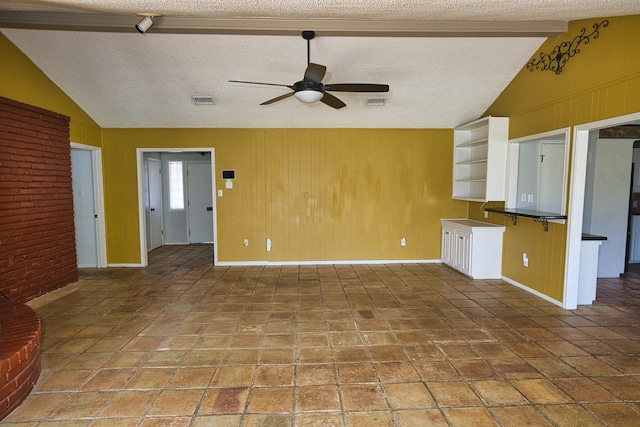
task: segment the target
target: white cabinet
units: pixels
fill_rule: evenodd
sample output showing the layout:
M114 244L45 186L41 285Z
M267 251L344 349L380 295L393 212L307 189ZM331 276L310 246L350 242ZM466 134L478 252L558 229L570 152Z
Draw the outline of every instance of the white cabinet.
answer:
M505 183L507 159L508 137L508 118L502 117L486 117L454 129L453 199L483 202L490 201L505 201Z
M441 219L442 229L442 249L441 256L442 262L459 271L475 279L501 279L502 241L505 227L493 224L467 219Z

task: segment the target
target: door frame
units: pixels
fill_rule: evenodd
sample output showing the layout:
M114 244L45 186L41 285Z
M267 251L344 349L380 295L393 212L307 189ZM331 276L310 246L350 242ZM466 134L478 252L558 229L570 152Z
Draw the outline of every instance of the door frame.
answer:
M213 228L214 264L218 263L217 236L217 207L215 195L216 189L215 156L215 152L214 148L185 148L178 147L174 148L136 148L137 177L138 193L138 213L140 256L140 266L145 268L148 264L146 227L146 222L143 179L144 179L144 153L150 152L154 153L185 152L210 152L211 156L212 188L213 220Z
M91 155L94 193L94 200L95 212L97 216L96 221L96 230L97 268L107 268L106 234L104 196L104 188L102 166L102 153L101 148L80 143L70 142L70 149L74 149L90 151Z
M562 307L566 309L577 309L579 281L578 275L580 262L584 205L584 197L586 181L587 155L590 131L602 129L640 120L640 112L574 126L571 175L570 183L567 234L566 257L564 276L564 291Z

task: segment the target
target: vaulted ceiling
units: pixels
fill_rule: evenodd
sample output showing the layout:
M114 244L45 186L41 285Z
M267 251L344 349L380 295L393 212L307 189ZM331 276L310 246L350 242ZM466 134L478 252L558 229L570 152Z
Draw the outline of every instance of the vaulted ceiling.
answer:
M564 33L569 20L640 13L640 3L623 0L340 0L301 0L133 1L125 0L0 1L0 30L102 127L187 127L286 127L449 128L480 117L548 37ZM381 83L390 85L389 93L333 93L348 105L338 110L321 103L305 104L292 97L263 107L259 103L292 91L286 87L231 83L230 79L291 85L302 78L307 64L307 41L300 36L302 30L315 30L317 35L310 43L310 61L328 66L323 83ZM160 15L144 35L134 30L140 12ZM214 105L196 105L191 96L212 96ZM384 106L367 106L368 98L385 98Z

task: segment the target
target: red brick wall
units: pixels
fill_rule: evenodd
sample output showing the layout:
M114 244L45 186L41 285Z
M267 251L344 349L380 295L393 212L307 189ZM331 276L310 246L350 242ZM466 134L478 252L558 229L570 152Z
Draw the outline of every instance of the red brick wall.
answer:
M69 117L0 97L0 293L16 302L24 302L78 280L77 273L69 133Z

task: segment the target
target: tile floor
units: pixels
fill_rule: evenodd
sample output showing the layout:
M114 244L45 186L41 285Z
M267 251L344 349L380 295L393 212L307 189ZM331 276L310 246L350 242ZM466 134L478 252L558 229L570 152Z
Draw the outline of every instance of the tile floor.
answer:
M235 267L213 267L210 246L162 247L151 254L149 268L118 268L82 270L79 283L70 286L60 298L32 302L43 319L43 372L31 396L1 424L9 426L443 426L547 426L640 426L640 279L601 280L596 304L569 312L501 281L474 281L438 264Z

